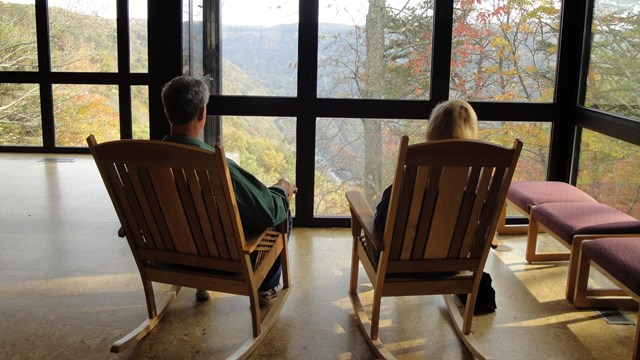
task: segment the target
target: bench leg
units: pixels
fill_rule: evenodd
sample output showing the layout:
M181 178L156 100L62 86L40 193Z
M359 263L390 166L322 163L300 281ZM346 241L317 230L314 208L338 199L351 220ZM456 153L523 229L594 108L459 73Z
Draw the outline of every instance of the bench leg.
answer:
M587 295L588 284L590 265L590 260L588 259L582 254L581 247L580 247L574 251L575 256L575 260L577 261L576 271L575 288L573 289L574 293L573 300L576 307L584 307L588 306Z
M527 235L526 253L525 255L526 261L530 263L537 262L560 261L565 261L570 259L570 253L537 253L537 237L539 230L540 224L535 218L531 217L529 221L529 227Z
M623 290L619 288L597 289L589 289L588 285L590 270L594 264L583 254L581 244L573 249L575 268L575 272L573 278L573 284L571 284L568 275L567 290L567 300L573 301L573 305L577 308L612 308L630 310L638 310L638 303ZM573 293L573 297L569 298L569 292ZM609 276L606 272L602 272L605 276ZM585 239L579 239L580 244Z
M533 218L530 218L528 231L527 235L526 254L526 260L530 263L534 261L535 259L537 243L538 225L538 221Z
M497 233L501 235L508 235L523 234L527 233L528 225L513 225L507 226L506 223L507 210L508 202L504 202L498 223L497 229ZM528 218L528 214L519 209L516 209L525 214Z
M575 302L574 301L574 297L575 293L578 270L579 264L579 256L581 256L581 242L585 239L574 237L572 244L572 249L570 254L567 277L566 291L565 295L567 300L571 303ZM586 272L586 280L588 283L589 265L589 260L585 261L587 267Z

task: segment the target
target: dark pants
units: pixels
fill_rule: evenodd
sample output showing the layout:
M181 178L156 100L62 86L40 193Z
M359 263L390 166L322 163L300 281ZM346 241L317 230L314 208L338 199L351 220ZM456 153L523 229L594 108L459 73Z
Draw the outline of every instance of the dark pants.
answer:
M268 274L266 276L263 282L259 287L259 291L265 291L271 289L275 287L279 284L282 273L282 269L280 259L279 257L274 263ZM287 242L291 233L292 221L292 216L290 210L288 213L288 217ZM274 226L274 230L277 230Z

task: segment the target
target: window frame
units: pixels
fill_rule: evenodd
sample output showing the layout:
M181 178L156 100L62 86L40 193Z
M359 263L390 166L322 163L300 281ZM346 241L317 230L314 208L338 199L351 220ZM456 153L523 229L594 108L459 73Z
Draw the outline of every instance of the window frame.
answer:
M451 53L451 31L453 24L453 1L434 1L435 11L431 97L427 100L386 100L317 98L318 0L300 0L299 11L298 66L297 97L235 96L212 95L207 111L213 118L225 115L249 116L258 115L296 117L296 177L300 190L296 197L296 226L349 226L349 217L313 217L316 118L387 118L424 119L435 105L448 97ZM48 35L48 1L41 0L35 2L38 57L38 72L0 72L0 83L32 83L40 86L43 139L43 146L0 146L0 152L65 153L88 153L88 148L55 147L54 135L52 85L60 83L117 85L119 90L120 131L123 139L132 138L131 86L149 86L150 138L160 139L169 132L169 125L165 118L160 97L162 86L173 77L182 74L182 43L183 1L169 0L161 2L148 1L148 73L130 73L128 0L117 0L118 73L80 73L52 72L49 62L50 54ZM549 164L547 172L548 179L575 183L581 128L589 129L640 146L640 122L590 109L584 107L585 76L588 63L591 18L593 9L593 0L572 1L562 0L558 63L555 94L553 103L485 102L471 102L481 120L528 122L551 122ZM208 131L210 141L220 135L214 121ZM219 32L215 25L216 11L205 12L205 19L214 19L213 31ZM215 36L207 39L210 47L216 46ZM214 9L219 0L211 0L213 5L210 9Z

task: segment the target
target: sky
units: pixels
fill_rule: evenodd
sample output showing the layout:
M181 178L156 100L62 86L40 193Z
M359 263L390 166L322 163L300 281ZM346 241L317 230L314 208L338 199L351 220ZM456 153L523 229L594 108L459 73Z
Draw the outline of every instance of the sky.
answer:
M298 0L221 0L221 20L224 24L243 25L260 25L269 26L279 24L298 23ZM366 0L351 0L347 1L333 0L320 0L320 22L335 22L353 24L354 21L363 22L366 11ZM97 15L114 19L116 15L115 0L49 0L49 6L56 6L82 13ZM146 18L147 0L129 0L129 6L130 18ZM7 2L25 4L35 4L35 0L0 0L2 2ZM336 4L345 4L339 10Z
M259 25L270 26L278 24L298 23L298 0L221 0L221 22L226 25ZM319 22L324 23L364 24L369 0L320 0L319 13ZM116 18L115 0L49 0L49 6L60 7L82 13L96 15L109 18ZM147 18L147 0L129 0L129 6L130 18ZM388 4L392 6L409 2L414 3L419 0L387 0ZM0 0L2 2L6 2L26 4L35 4L35 0ZM202 3L202 0L196 0L195 3Z

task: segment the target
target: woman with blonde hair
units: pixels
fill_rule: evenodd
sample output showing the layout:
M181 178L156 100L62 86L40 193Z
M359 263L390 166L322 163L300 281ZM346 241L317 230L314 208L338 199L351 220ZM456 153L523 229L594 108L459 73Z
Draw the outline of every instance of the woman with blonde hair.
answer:
M427 127L427 141L453 139L467 139L474 140L478 138L478 117L469 103L461 99L451 99L439 104L432 110ZM478 292L474 314L479 315L494 312L496 309L495 291L491 285L492 279L488 273L484 272L480 281L480 288ZM391 193L391 184L382 194L382 198L376 209L376 213L374 219L374 227L384 230ZM466 294L457 294L463 304L466 302Z
M476 113L469 103L461 99L452 99L439 104L432 110L426 132L426 141L453 139L477 139L478 135L478 121ZM476 315L494 312L496 308L495 295L495 291L491 286L492 281L491 277L488 273L483 272L474 310ZM374 221L374 227L384 230L388 210L392 186L389 186L383 193L382 198L377 206ZM466 294L457 294L463 304L466 302Z
M477 139L478 135L478 120L475 111L467 101L460 99L451 99L438 104L432 111L428 124L426 134L426 141L452 139ZM391 185L384 190L381 199L377 206L374 221L375 226L381 230L384 230L389 204L391 192Z
M477 139L478 135L478 122L476 113L469 103L461 99L452 99L439 104L432 110L426 133L426 137L427 141L432 140L457 139Z

